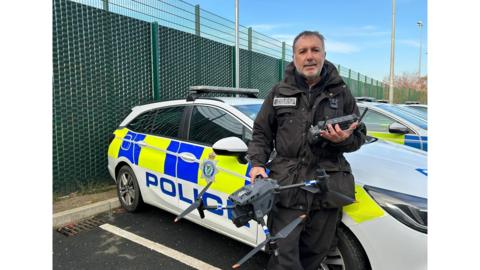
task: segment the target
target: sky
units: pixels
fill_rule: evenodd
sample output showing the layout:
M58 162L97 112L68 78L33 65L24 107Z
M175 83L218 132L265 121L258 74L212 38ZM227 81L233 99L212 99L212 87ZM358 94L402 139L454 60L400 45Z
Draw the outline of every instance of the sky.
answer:
M340 0L334 1L316 0L239 0L239 24L246 27L251 27L256 31L275 38L288 44L292 44L295 36L303 30L313 30L318 31L324 35L326 39L327 60L331 61L378 80L388 79L390 72L390 58L392 15L392 0ZM427 0L396 0L395 58L394 73L398 75L405 73L418 74L419 63L420 41L422 46L422 57L421 72L422 76L427 75ZM198 4L203 9L234 21L235 17L235 0L185 0L184 1L194 5ZM421 32L417 22L422 20L423 26Z

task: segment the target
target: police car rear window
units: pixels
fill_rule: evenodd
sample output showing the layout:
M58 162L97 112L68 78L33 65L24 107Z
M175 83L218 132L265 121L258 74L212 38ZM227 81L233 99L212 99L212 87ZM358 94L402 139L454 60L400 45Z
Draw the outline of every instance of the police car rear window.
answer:
M220 139L233 136L243 139L245 130L244 126L236 119L224 111L215 108L204 106L196 106L193 112L191 122L189 133L189 140L199 143L208 145L210 146Z
M245 105L235 105L234 107L236 108L250 118L250 119L255 120L256 117L262 105L263 104L249 104Z
M138 116L127 125L127 129L128 128L133 131L143 133L150 134L158 136L170 137L174 138L178 136L179 129L184 107L168 107L170 108L165 108L153 110L143 113Z
M151 133L154 135L174 138L178 137L178 133L180 128L180 123L182 118L184 107L171 107L157 110L152 124Z
M127 126L127 128L133 131L141 133L148 133L150 129L153 118L155 112L153 111L148 111L141 114L132 120Z

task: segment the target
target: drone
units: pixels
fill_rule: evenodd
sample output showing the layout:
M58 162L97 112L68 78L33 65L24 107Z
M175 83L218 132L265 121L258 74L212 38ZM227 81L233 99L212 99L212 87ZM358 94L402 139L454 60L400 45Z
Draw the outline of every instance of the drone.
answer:
M197 209L201 218L205 218L204 210L213 209L232 209L232 222L239 228L245 225L252 219L262 226L266 239L258 245L231 267L234 269L238 268L266 245L268 245L270 251L276 256L279 254L276 240L285 238L306 218L305 214L298 217L282 229L276 234L272 236L269 229L264 220L264 217L269 214L275 204L276 199L276 195L285 190L295 188L301 188L312 193L328 193L334 200L343 205L354 203L354 200L342 194L329 189L329 176L324 169L318 169L316 179L290 185L280 186L275 179L257 177L253 184L247 185L239 189L230 195L227 199L232 203L225 205L206 205L201 197L209 188L213 182L213 179L203 188L191 205L176 217L174 221L177 222L195 209Z

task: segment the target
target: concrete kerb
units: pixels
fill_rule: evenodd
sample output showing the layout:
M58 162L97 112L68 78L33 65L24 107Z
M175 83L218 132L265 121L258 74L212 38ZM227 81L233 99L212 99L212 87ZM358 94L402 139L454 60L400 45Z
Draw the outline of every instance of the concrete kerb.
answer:
M67 224L77 222L83 219L105 212L110 211L119 207L120 207L120 203L118 198L112 198L110 199L91 204L76 208L54 214L53 217L53 227L57 228Z

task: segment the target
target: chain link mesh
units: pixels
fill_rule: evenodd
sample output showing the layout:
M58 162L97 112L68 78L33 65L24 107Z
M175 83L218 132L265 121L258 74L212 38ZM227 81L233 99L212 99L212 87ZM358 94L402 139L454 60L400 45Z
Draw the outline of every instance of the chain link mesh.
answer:
M160 101L185 98L190 85L234 86L235 66L235 45L234 22L183 1L169 0L53 0L53 191L61 195L102 183L111 183L107 170L107 159L108 137L133 106L153 101L154 93L158 93ZM260 89L259 97L265 97L272 87L283 78L284 70L292 58L293 53L290 45L240 25L240 87ZM373 96L383 100L388 94L388 87L384 84L342 66L338 65L340 73L350 88L354 96ZM418 100L426 103L426 93L405 89L395 91L395 101ZM159 22L157 39L152 41L153 22ZM158 75L158 87L151 81L156 81L154 73ZM158 59L151 59L154 51L158 53Z
M53 151L53 191L62 194L90 187L103 182L111 183L106 169L107 157L108 137L117 126L131 107L151 100L149 36L149 24L144 22L65 0L55 0L53 12Z

